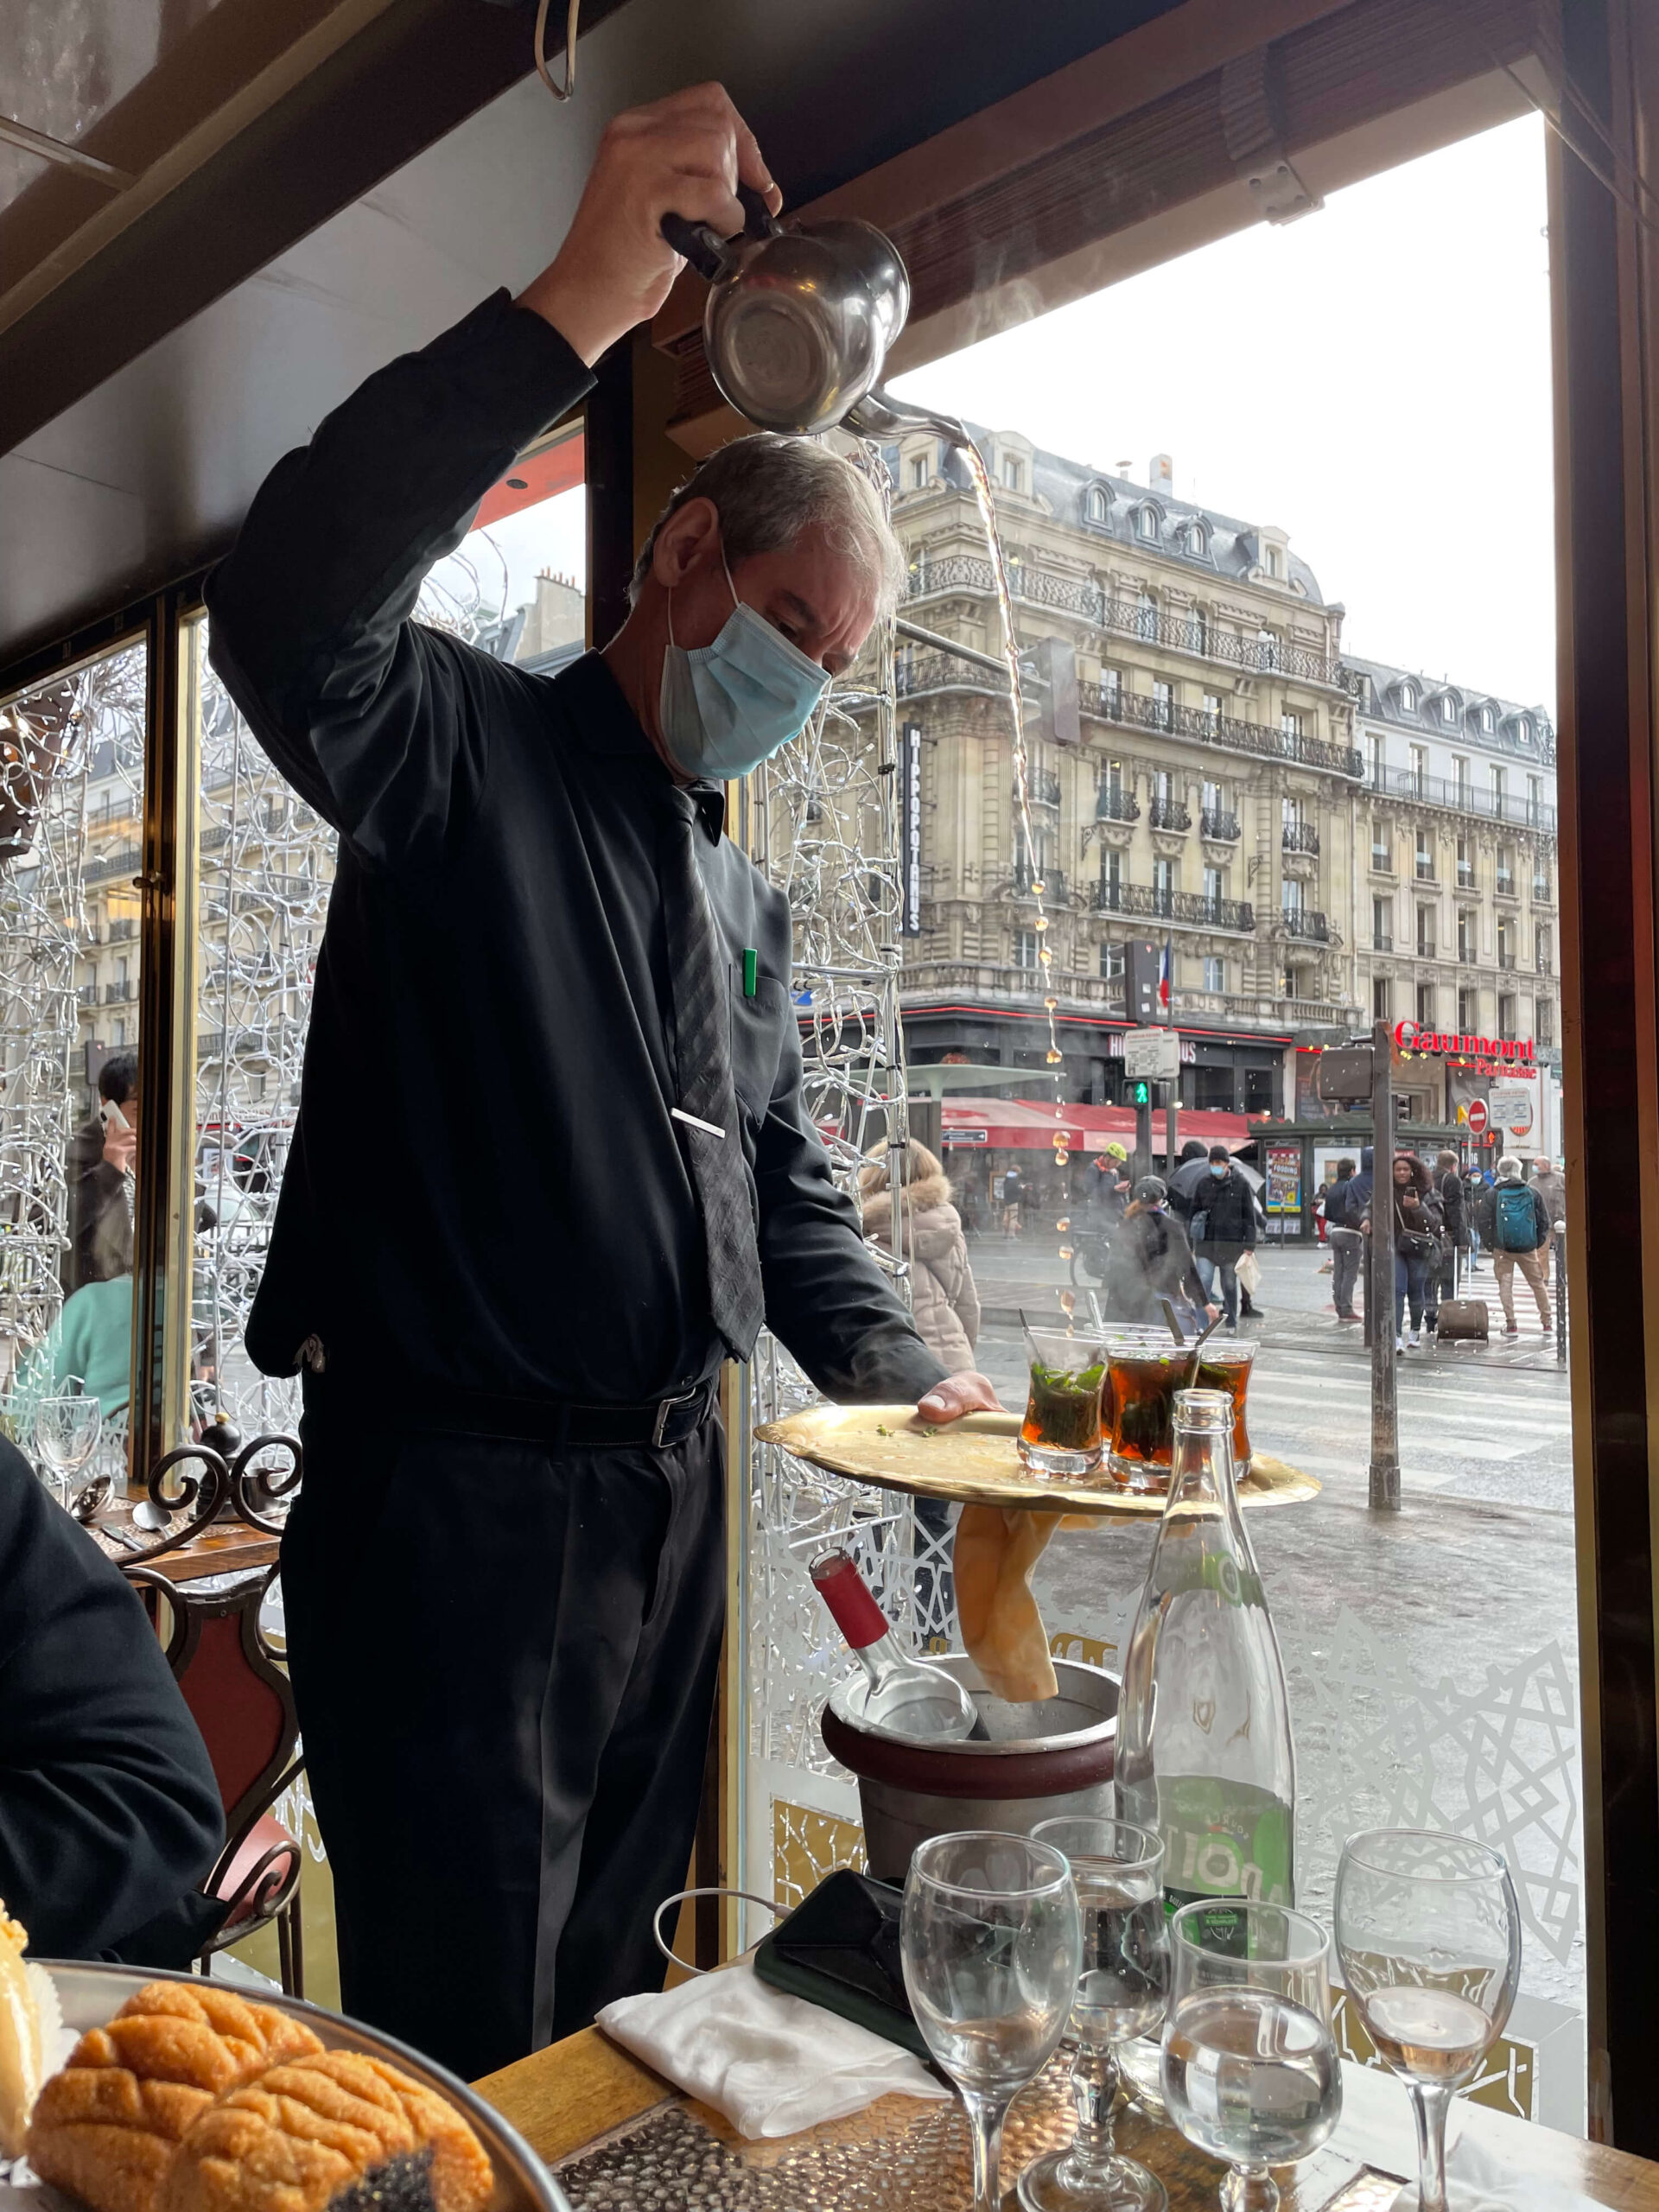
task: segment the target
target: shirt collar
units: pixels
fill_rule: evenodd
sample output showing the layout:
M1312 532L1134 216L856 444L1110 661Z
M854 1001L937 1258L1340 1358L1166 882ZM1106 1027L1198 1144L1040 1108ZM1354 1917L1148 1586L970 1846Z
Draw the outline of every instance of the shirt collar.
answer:
M666 787L675 788L673 780L646 735L601 653L589 650L554 678L576 736L588 751L601 757L632 760L645 772L654 771ZM711 842L718 843L723 830L726 799L724 785L700 779L684 788Z

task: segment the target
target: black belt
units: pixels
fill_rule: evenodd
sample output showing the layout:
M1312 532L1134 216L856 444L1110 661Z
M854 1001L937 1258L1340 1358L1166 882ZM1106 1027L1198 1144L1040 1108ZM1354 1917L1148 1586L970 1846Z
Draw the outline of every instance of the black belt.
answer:
M394 1383L383 1369L375 1373L372 1384L362 1372L348 1375L332 1369L304 1378L308 1404L373 1404L375 1422L404 1429L538 1443L551 1449L674 1446L693 1433L710 1414L717 1377L696 1382L678 1394L641 1404L607 1404L548 1398L527 1398L466 1389L407 1376Z

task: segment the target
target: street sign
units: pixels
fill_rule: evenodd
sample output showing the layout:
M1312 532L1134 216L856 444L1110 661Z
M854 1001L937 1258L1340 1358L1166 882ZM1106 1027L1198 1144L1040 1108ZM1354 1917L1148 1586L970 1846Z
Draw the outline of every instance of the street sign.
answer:
M1491 1089L1486 1107L1493 1123L1516 1138L1524 1138L1531 1134L1534 1123L1535 1103L1533 1090L1524 1084L1495 1084Z
M1326 1048L1319 1057L1315 1075L1315 1092L1319 1100L1331 1103L1370 1102L1374 1077L1373 1046L1368 1044Z
M1465 1110L1467 1125L1471 1134L1477 1137L1482 1136L1487 1128L1489 1117L1487 1104L1483 1101L1477 1099L1471 1102Z
M1170 1082L1179 1078L1180 1065L1180 1041L1178 1032L1169 1027L1133 1029L1124 1036L1124 1073L1130 1077Z

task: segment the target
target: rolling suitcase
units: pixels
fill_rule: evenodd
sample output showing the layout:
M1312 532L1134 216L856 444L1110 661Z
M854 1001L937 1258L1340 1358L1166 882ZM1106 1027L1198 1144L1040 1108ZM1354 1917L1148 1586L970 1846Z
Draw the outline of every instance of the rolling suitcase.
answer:
M1437 1335L1441 1341L1475 1341L1484 1343L1490 1341L1489 1307L1484 1299L1459 1298L1442 1302L1439 1309Z

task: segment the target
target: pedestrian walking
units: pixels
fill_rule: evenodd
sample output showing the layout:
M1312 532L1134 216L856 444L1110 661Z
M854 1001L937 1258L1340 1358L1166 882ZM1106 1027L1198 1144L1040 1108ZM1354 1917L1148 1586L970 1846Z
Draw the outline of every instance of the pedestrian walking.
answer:
M1333 1274L1333 1301L1338 1319L1344 1323L1357 1323L1361 1318L1354 1309L1354 1294L1364 1243L1357 1221L1350 1219L1350 1207L1355 1187L1356 1166L1352 1158L1339 1159L1332 1179L1326 1187L1326 1219Z
M1189 1139L1182 1145L1174 1166L1167 1179L1169 1211L1184 1223L1188 1224L1195 1209L1196 1191L1207 1174L1207 1148L1200 1140Z
M1430 1268L1438 1258L1441 1210L1426 1164L1415 1154L1398 1154L1394 1158L1389 1228L1395 1256L1395 1320L1397 1352L1420 1347ZM1375 1234L1376 1198L1363 1229ZM1410 1322L1409 1335L1404 1328L1408 1306Z
M1233 1162L1225 1145L1211 1147L1205 1177L1194 1194L1190 1228L1198 1274L1207 1301L1213 1302L1218 1280L1226 1333L1236 1334L1239 1313L1238 1262L1243 1253L1255 1249L1257 1230L1255 1197L1248 1180Z
M1434 1192L1440 1202L1442 1218L1440 1255L1431 1277L1425 1325L1433 1332L1438 1329L1439 1307L1443 1298L1448 1300L1457 1295L1458 1255L1468 1249L1469 1237L1464 1185L1456 1154L1448 1148L1438 1153L1433 1180Z
M918 1140L910 1139L905 1148L901 1174L902 1248L910 1266L912 1315L918 1334L950 1374L973 1370L982 1313L962 1220L941 1160ZM916 1521L929 1540L916 1564L915 1596L918 1619L927 1637L949 1637L950 1609L954 1601L948 1541L952 1512L945 1501L923 1498L915 1503ZM883 1145L869 1153L857 1180L867 1241L892 1255L891 1154Z
M1465 1201L1464 1212L1469 1239L1469 1267L1471 1274L1479 1272L1482 1235L1478 1220L1481 1202L1491 1185L1491 1177L1484 1173L1477 1163L1463 1174L1462 1179Z
M1161 1300L1168 1300L1184 1325L1198 1331L1217 1313L1200 1280L1184 1224L1169 1211L1167 1187L1161 1178L1147 1175L1134 1185L1133 1195L1109 1250L1104 1282L1103 1308L1109 1321L1162 1327L1166 1320Z
M1021 1209L1025 1193L1024 1179L1016 1166L1011 1166L1001 1178L1001 1192L1002 1230L1005 1241L1020 1241Z
M1549 1215L1553 1231L1565 1227L1566 1194L1564 1178L1555 1164L1547 1157L1541 1156L1534 1161L1530 1185L1542 1200Z
M1116 1224L1123 1218L1131 1198L1131 1183L1127 1171L1128 1152L1122 1143L1113 1140L1097 1154L1089 1173L1085 1207L1088 1215L1090 1233L1109 1236Z
M1504 1336L1518 1335L1513 1298L1513 1275L1517 1266L1534 1293L1542 1331L1549 1333L1553 1325L1543 1251L1551 1240L1552 1223L1548 1209L1535 1186L1523 1181L1521 1160L1507 1154L1498 1160L1496 1183L1481 1199L1477 1216L1481 1233L1491 1249L1494 1274L1504 1314Z

